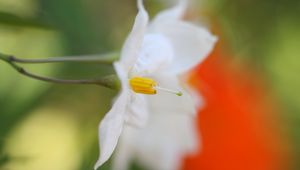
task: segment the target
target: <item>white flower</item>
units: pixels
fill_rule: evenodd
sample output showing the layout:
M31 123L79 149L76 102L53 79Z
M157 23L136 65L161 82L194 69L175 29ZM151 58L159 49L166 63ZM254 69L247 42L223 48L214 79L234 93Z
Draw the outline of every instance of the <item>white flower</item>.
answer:
M101 122L99 128L100 157L95 166L96 169L109 159L118 143L118 140L126 124L141 127L145 126L150 112L150 123L153 122L160 125L153 125L154 128L168 123L185 122L183 129L193 124L190 120L190 116L196 113L194 101L180 83L178 78L179 74L186 72L199 63L206 57L211 50L216 40L216 38L203 28L197 27L181 20L186 5L185 1L181 1L181 3L172 9L162 12L149 25L148 20L148 15L143 6L142 0L138 0L138 7L139 11L132 30L125 43L121 53L121 57L119 61L114 63L115 70L121 81L122 89L113 106ZM164 118L159 118L162 113L167 116L172 115L178 120L170 122ZM161 91L165 91L181 95L183 92L183 96L179 97ZM189 130L182 130L187 133L188 141L190 137ZM137 142L147 142L147 138L135 141ZM173 128L178 126L167 126L165 128ZM188 143L182 143L182 145L191 145ZM182 92L170 90L169 89L179 90ZM168 141L171 147L172 141ZM169 148L171 153L172 148Z

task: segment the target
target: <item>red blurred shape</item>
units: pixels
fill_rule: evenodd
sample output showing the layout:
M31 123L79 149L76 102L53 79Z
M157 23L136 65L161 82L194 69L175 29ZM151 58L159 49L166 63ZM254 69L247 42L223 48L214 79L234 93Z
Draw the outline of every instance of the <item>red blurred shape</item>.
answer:
M224 55L221 56L220 50L215 50L211 55L191 76L191 83L198 89L205 99L205 108L199 112L198 121L198 128L201 136L202 146L201 152L196 155L188 157L183 168L185 170L272 170L287 169L286 165L287 155L283 151L285 147L283 140L280 137L279 130L278 115L276 109L264 87L262 79L256 74L245 66L239 66L236 64L232 64L231 58Z

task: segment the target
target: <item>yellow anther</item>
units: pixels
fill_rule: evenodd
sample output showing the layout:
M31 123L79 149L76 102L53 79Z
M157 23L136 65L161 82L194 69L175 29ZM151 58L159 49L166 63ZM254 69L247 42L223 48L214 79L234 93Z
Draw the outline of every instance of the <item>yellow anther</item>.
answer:
M133 91L137 93L148 94L152 94L150 95L156 94L156 89L154 88L157 84L153 79L142 77L134 77L129 80L129 83Z
M161 87L158 86L156 81L150 78L140 77L134 77L129 80L129 85L130 83L131 88L134 92L139 93L153 95L157 93L157 89L158 90L174 94L178 96L182 96L182 92L178 91L176 91L169 89Z

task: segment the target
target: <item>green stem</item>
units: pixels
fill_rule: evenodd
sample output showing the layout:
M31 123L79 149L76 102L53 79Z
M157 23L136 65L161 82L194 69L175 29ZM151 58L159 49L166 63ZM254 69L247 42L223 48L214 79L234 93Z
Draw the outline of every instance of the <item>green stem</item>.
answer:
M23 75L28 77L34 79L47 82L62 84L85 84L98 85L106 87L113 89L119 89L120 87L118 78L116 75L112 75L104 77L97 79L87 79L71 80L61 79L45 77L34 74L27 71L22 67L21 67L14 63L15 62L17 62L14 57L12 57L8 55L2 54L0 52L0 60L2 60L9 64L13 68L18 72ZM41 63L45 63L41 61L43 60L41 59L34 61L34 63L37 63L37 61ZM31 63L31 62L23 60L18 59L18 61L24 61L27 63ZM63 58L59 61L57 60L56 62L64 62Z
M96 55L98 54L92 55L78 56L60 57L55 57L43 59L23 59L17 58L13 56L6 56L9 61L13 62L27 64L37 64L50 63L69 62L89 62L94 63L111 64L118 59L119 55L119 53L108 53L106 54L102 54Z

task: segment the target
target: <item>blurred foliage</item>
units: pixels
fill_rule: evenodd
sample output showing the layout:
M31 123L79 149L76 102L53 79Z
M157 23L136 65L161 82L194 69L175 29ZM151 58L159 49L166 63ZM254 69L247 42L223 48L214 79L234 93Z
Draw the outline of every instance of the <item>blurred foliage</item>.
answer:
M266 49L270 48L269 43L271 43L274 36L276 36L272 30L276 29L283 24L282 21L288 18L296 24L299 17L300 5L298 0L291 0L287 1L283 0L244 0L240 1L236 0L215 0L213 1L207 1L211 7L218 22L220 22L220 30L224 31L224 36L234 49L236 54L242 54L238 57L246 57L246 56L256 64L262 66L272 59L272 56L265 54Z
M33 19L27 18L23 18L19 16L3 12L0 11L0 20L1 24L5 24L10 25L22 27L35 27L45 29L47 29L51 26L43 23L41 23Z
M299 107L300 99L300 95L299 91L300 83L299 75L300 71L300 64L299 57L300 51L299 47L300 37L299 35L300 25L299 23L295 23L293 19L282 19L281 24L274 30L272 30L274 34L273 39L270 44L268 55L272 57L266 65L268 72L269 78L275 90L277 91L280 98L285 107L283 113L284 122L286 122L286 132L292 137L293 145L292 151L295 155L295 157L299 159L300 155L300 105ZM299 169L300 165L299 161L295 159L295 169Z
M17 122L26 117L27 114L30 109L37 104L40 99L50 86L46 84L40 84L40 82L30 80L24 77L19 77L19 75L7 65L6 66L3 62L0 68L0 75L1 79L0 90L1 95L0 98L1 111L0 118L0 151L2 150L2 146L5 138L9 133ZM47 31L28 28L22 28L8 27L1 26L0 31L1 36L0 43L4 53L5 52L27 56L35 55L39 56L43 54L51 55L57 53L54 51L60 51L59 47L55 44L59 43L59 39L55 33ZM48 74L54 70L50 67L46 68L40 66L32 68L32 70L37 71L41 73ZM37 49L28 51L27 49L33 47Z
M20 144L21 149L33 147L29 142L35 142L39 143L44 153L50 150L63 150L58 145L70 144L68 148L62 155L70 151L79 170L92 169L98 156L97 127L103 115L109 108L111 100L116 92L93 86L68 86L54 85L38 82L21 76L4 63L0 63L0 107L0 168L3 164L9 169L20 155L13 148ZM124 40L131 27L136 11L134 0L112 0L108 1L84 0L0 0L0 38L1 52L15 55L21 57L44 57L66 55L92 54L120 50ZM299 73L300 63L298 57L300 52L298 47L300 40L299 33L300 27L299 22L300 0L263 0L212 0L202 4L202 8L210 10L209 15L221 30L222 35L234 50L237 60L246 60L262 72L285 105L282 116L286 122L287 128L294 142L294 152L297 158L300 158L300 109L299 105L300 95L297 90L300 85ZM97 77L113 73L112 67L95 64L55 64L44 66L26 66L32 71L42 75L71 78L91 77ZM55 126L62 127L46 133L59 141L52 145L40 139L42 132ZM157 1L145 1L151 15L163 6L161 2ZM110 169L109 161L102 169ZM42 130L33 133L30 129ZM296 165L294 169L299 169L300 165ZM9 159L12 163L5 165ZM141 169L136 165L134 169ZM60 128L66 130L60 132ZM63 121L69 122L64 125Z

